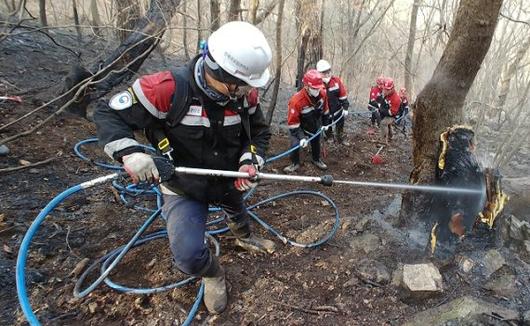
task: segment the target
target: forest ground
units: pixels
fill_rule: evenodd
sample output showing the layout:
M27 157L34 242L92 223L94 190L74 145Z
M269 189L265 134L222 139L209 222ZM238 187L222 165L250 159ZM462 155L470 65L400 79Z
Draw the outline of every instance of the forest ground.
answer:
M463 278L454 265L447 266L442 271L445 289L442 295L425 300L403 303L392 284L366 281L358 270L376 261L391 273L399 264L427 261L424 255L427 233L422 226L402 230L396 226L401 195L397 192L383 189L336 186L329 188L311 184L262 182L250 203L290 190L313 189L328 195L339 208L341 223L337 233L329 242L316 249L302 249L283 244L276 238L278 251L271 255L256 255L237 249L229 239L221 237L221 261L226 270L230 289L229 308L219 317L210 317L202 305L196 318L196 324L234 325L398 325L409 319L416 312L440 305L467 293L520 311L530 305L528 276L520 277L521 287L514 301L495 297L480 286L481 278ZM41 321L47 324L119 325L126 324L169 325L182 322L195 296L197 284L153 295L141 296L121 294L103 285L83 299L74 299L72 292L77 276L72 272L84 258L95 259L127 241L148 216L143 212L126 207L116 199L110 185L103 185L67 200L54 211L37 234L30 251L27 274L31 302ZM0 175L2 190L0 194L0 288L0 325L24 324L17 300L14 275L16 255L23 236L31 222L52 197L70 186L109 173L75 156L72 149L77 142L95 135L94 123L65 113L32 135L8 144L12 153L0 159L0 168L40 161L55 156L59 158L46 165ZM23 34L0 42L0 92L11 95L20 94L24 100L23 104L0 103L0 115L2 124L22 115L56 95L62 87L62 81L75 57L40 34ZM352 115L347 122L349 147L326 143L329 172L337 179L348 179L406 183L411 169L411 138L398 134L392 145L382 151L385 164L374 165L369 161L379 146L369 132L368 117ZM258 208L258 215L296 240L315 240L333 222L333 210L319 199L298 197ZM183 277L172 265L167 240L157 240L132 251L112 275L114 279L131 286L148 286L164 284ZM55 108L46 108L21 124L5 130L10 135L37 123ZM280 153L288 148L287 136L280 131L273 136L270 153ZM88 40L79 48L85 58L94 58L99 54L100 44ZM159 54L153 53L143 66L142 72L164 69ZM74 34L54 33L54 37L66 46L77 47ZM321 175L309 162L308 151L302 154L304 165L299 174ZM523 176L529 155L517 158L522 171L510 166L513 177ZM281 173L288 160L284 159L270 165L267 171ZM482 249L497 247L493 236L476 245ZM102 151L94 146L85 150L91 157L104 159ZM284 87L279 105L283 107L292 89ZM271 235L255 224L256 231L272 240ZM164 227L159 220L150 230ZM283 118L279 109L275 124ZM510 189L516 196L519 189Z

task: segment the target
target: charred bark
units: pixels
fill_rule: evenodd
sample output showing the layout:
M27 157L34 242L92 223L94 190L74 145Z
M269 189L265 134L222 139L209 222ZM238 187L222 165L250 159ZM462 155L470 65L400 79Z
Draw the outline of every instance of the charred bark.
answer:
M464 101L485 56L488 50L496 27L502 0L462 0L459 6L453 29L446 48L435 70L431 79L418 96L413 106L414 111L413 146L413 160L414 168L410 177L410 183L432 184L434 180L439 136L445 129L463 121L463 107ZM429 205L430 197L413 193L405 193L400 218L402 225L409 221L416 221L424 216Z
M90 67L84 68L77 65L73 67L65 83L65 91L83 87L84 91L75 99L76 105L71 107L68 110L86 117L86 108L90 102L105 95L115 86L132 76L140 67L149 54L157 45L166 28L166 24L172 19L180 0L151 0L149 8L145 15L139 18L133 32L111 53L103 60L94 64ZM69 97L64 101L67 102L73 98ZM69 93L75 94L76 90Z

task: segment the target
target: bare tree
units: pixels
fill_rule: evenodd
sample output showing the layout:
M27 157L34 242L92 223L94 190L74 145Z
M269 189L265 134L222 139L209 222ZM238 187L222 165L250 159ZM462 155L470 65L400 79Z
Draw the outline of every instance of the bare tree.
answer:
M279 2L279 0L271 0L267 3L269 4L263 9L261 14L259 16L258 15L253 23L253 24L258 25L264 21L273 11L276 6ZM257 7L256 10L258 9Z
M503 68L499 82L499 89L497 97L494 103L495 110L498 110L498 123L500 128L501 122L502 110L503 110L510 88L511 82L514 76L521 61L527 52L530 47L530 35L529 33L518 48L512 61L506 64Z
M270 125L272 121L274 111L276 106L281 76L282 64L282 24L285 0L280 0L278 8L278 15L276 25L276 51L275 55L276 61L275 73L273 91L271 101L267 113L266 119L268 124Z
M410 182L431 184L434 180L438 139L441 132L446 128L463 122L463 105L467 94L472 84L490 45L496 27L502 0L462 0L459 6L452 31L446 48L435 70L431 79L418 96L414 104L413 159L414 168L410 177ZM406 193L403 200L403 204L400 216L402 222L412 218L422 216L428 206L427 197L410 193Z
M47 21L46 10L46 0L39 0L39 12L40 22L42 26L46 26L48 25Z
M405 59L404 72L404 81L405 87L409 92L412 96L413 91L412 88L412 59L414 47L416 36L416 24L419 5L421 0L414 0L411 13L410 26L409 30L409 34L406 53Z
M219 0L210 0L210 31L214 31L218 29L221 23L220 18L220 4Z
M187 1L183 1L185 2L182 5L182 10L183 16L182 14L183 22L183 36L182 41L183 39L183 44L184 54L187 61L191 58L190 57L188 47L188 37L187 18Z
M73 12L74 22L76 30L78 41L81 41L82 39L82 35L81 30L79 25L80 25L79 17L77 8L77 4L76 0L72 0Z
M100 31L99 27L102 25L97 3L97 0L91 0L90 5L90 9L92 21L93 28L95 33L99 35Z
M140 16L140 8L139 1L135 0L116 0L117 13L116 22L118 28L117 33L118 37L121 42L125 41L134 28Z
M302 86L301 80L308 67L316 65L316 62L322 58L323 52L321 31L322 31L321 14L323 2L321 1L303 0L298 0L296 4L297 31L300 36L298 47L298 53L296 75L296 86L299 90Z
M238 20L241 9L241 0L230 0L230 2L228 14L228 21L233 21Z
M70 110L82 115L86 115L86 107L92 101L101 97L109 92L112 88L133 75L139 69L143 62L159 42L166 29L168 23L176 11L177 6L181 2L178 0L151 0L146 14L138 19L132 33L111 53L101 61L95 63L87 69L75 65L65 82L65 89L71 91L70 94L74 94L77 88L89 86L83 93L76 97L76 104L75 108Z
M257 14L257 13L259 6L259 0L251 0L250 7L249 16L250 14L249 20L252 24L256 24Z
M199 53L200 47L200 43L202 39L202 11L201 0L197 0L197 36L196 53Z

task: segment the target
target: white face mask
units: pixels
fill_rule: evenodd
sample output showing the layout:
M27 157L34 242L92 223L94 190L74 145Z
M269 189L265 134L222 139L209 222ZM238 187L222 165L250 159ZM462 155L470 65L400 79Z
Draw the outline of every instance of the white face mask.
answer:
M331 78L332 77L323 77L322 79L326 84L329 83L329 82Z
M313 97L317 97L320 93L320 89L312 88L313 87L308 87L308 91L311 96Z

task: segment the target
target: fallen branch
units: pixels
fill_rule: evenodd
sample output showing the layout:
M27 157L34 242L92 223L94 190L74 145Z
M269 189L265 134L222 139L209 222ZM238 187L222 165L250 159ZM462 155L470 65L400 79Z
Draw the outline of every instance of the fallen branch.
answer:
M19 138L30 134L37 130L49 121L66 110L70 105L76 101L81 93L85 91L88 86L94 85L105 80L105 78L94 81L93 80L122 58L128 51L136 46L140 43L145 41L150 38L146 38L133 45L125 51L117 58L107 66L101 69L95 74L81 81L67 91L21 117L7 124L0 127L0 131L24 119L38 111L65 97L75 90L77 90L73 97L57 110L35 126L33 128L6 138L0 141L0 145L4 144ZM118 72L123 71L142 58L144 56L140 55L134 59L122 68L117 70L113 70L112 72ZM143 53L146 55L159 43L155 42ZM159 39L155 34L149 37L157 37ZM160 33L161 35L164 31L163 29Z
M4 173L16 171L24 169L38 166L46 164L52 161L57 159L57 157L53 157L45 160L34 163L27 165L23 165L15 167L6 168L0 169L0 173Z
M315 314L317 315L331 313L338 313L338 309L334 307L328 306L324 306L318 307L315 309L309 309L289 304L278 301L276 301L276 303L282 306L286 307L303 312L310 314Z

